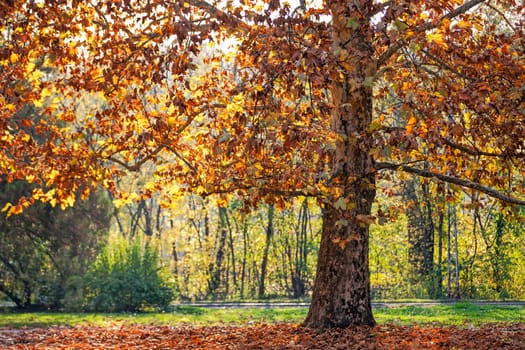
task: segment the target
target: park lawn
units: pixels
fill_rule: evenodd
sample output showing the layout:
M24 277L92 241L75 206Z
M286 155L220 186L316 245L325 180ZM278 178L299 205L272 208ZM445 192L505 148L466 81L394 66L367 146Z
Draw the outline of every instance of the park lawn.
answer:
M23 327L69 326L86 325L134 324L177 325L208 326L229 324L246 325L262 323L299 323L306 317L307 309L298 307L290 308L208 308L188 306L179 306L168 312L124 313L113 314L91 313L21 312L0 312L0 327L18 328ZM458 303L433 306L409 306L374 309L374 315L378 324L385 324L408 325L414 324L423 325L463 326L477 326L489 323L525 323L525 307L521 306L476 305L467 303Z

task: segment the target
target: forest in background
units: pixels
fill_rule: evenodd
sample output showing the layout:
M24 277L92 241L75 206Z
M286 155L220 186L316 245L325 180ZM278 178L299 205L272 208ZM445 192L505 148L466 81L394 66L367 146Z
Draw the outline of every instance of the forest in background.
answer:
M375 224L371 225L370 264L372 293L374 299L438 298L522 299L525 295L525 235L522 211L499 207L475 197L479 205L469 205L473 198L449 187L444 191L436 183L408 178L389 187L394 197L383 197L376 206L375 213L382 212ZM228 299L256 299L276 297L304 298L309 296L314 279L321 225L321 211L313 198L298 198L283 208L265 204L250 212L244 212L240 200L219 206L215 200L189 196L180 201L180 207L174 211L164 211L154 197L138 204L127 205L118 210L121 234L129 236L147 234L157 242L176 279L177 294L181 300Z
M178 299L183 300L223 300L275 298L309 298L314 279L322 220L321 211L314 198L301 197L276 206L262 203L257 209L245 210L242 199L231 197L228 202L219 197L202 198L194 195L189 195L176 202L170 202L170 208L163 208L162 195L137 203L128 203L115 210L114 232L129 239L143 234L156 242L163 258L173 272ZM466 193L458 188L429 180L406 177L389 179L374 208L375 223L371 225L370 264L372 293L374 299L434 298L524 299L525 295L525 234L522 208L502 207L476 193ZM130 181L127 186L138 185Z
M167 268L175 298L180 301L215 300L246 300L290 298L309 300L314 279L321 228L321 209L313 198L300 197L278 206L262 203L257 209L244 209L242 198L232 198L227 202L218 197L202 198L189 194L165 208L161 195L138 202L123 203L116 199L113 206L103 193L87 206L62 210L44 205L29 209L25 217L2 218L3 232L0 260L4 274L8 269L5 261L16 259L16 264L28 267L12 279L23 285L28 278L41 286L28 287L30 305L44 304L48 308L59 308L78 303L79 283L89 264L101 252L104 245L116 246L121 240L147 242L157 249L163 265ZM435 182L407 177L392 179L374 207L375 223L371 225L370 263L372 295L374 299L438 298L485 299L523 299L525 295L525 233L523 229L523 209L502 208L479 196L472 198L469 194ZM31 217L47 222L50 215L55 215L54 224L40 231L49 233L36 239L18 229L17 236L4 228ZM9 196L20 195L20 185L4 187L2 201L9 201ZM147 173L132 179L128 178L121 186L136 186L147 180ZM50 230L64 234L64 227L77 227L83 232L69 233L58 240ZM11 248L21 244L27 248L13 258ZM73 250L77 241L85 241L84 247ZM69 300L61 303L56 300L57 294ZM72 275L59 283L61 275ZM78 261L73 266L66 261ZM54 303L45 300L54 297Z

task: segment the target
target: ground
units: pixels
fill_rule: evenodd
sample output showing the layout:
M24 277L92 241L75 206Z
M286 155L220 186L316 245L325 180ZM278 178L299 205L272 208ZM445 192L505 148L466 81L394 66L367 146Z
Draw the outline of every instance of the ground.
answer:
M502 349L525 350L525 323L506 324L500 323L483 325L479 327L433 326L380 325L373 328L349 328L341 330L330 330L322 332L301 327L296 324L283 323L279 324L254 324L246 326L225 325L202 327L187 326L125 325L116 324L104 326L86 325L70 327L61 326L40 328L0 328L0 349L192 349L360 349L485 349Z

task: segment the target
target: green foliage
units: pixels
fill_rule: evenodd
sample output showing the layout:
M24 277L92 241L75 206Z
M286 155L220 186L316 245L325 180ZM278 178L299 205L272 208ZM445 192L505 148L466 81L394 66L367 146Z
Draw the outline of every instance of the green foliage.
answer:
M159 256L155 248L146 243L143 247L138 239L131 242L121 240L120 242L107 248L100 254L86 278L87 297L86 304L86 309L90 311L115 312L129 311L133 312L153 307L162 308L167 307L174 297L173 290L168 280L166 271L161 265Z
M76 310L82 303L82 277L106 241L110 222L109 203L106 197L101 193L96 193L74 207L63 210L48 204L36 203L20 214L7 218L3 214L0 218L0 290L20 308L36 308ZM22 181L15 181L11 183L0 182L0 207L22 196L28 196L34 187Z

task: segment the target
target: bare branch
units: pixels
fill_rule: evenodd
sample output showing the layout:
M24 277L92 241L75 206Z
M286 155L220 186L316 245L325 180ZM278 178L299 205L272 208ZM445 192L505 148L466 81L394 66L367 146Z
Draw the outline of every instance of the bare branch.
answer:
M525 200L523 200L506 195L497 190L466 179L462 179L452 176L438 173L409 166L386 162L380 162L376 164L378 170L387 169L395 170L399 169L405 172L415 174L422 177L431 178L435 178L441 181L457 185L465 188L469 188L486 194L491 197L495 198L507 203L516 205L525 206Z
M172 153L180 160L195 174L198 172L196 167L193 165L174 148L168 145L163 145L164 147Z
M131 165L113 156L107 157L106 161L107 160L120 165L125 168L125 169L130 171L135 172L140 170L143 164L144 164L155 157L163 150L164 146L160 145L150 153L140 159L135 161L135 163Z

